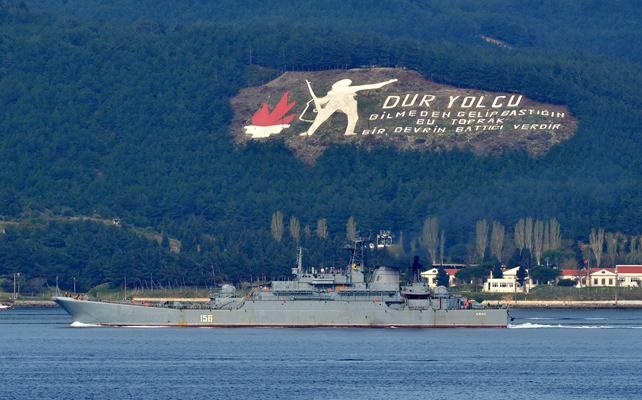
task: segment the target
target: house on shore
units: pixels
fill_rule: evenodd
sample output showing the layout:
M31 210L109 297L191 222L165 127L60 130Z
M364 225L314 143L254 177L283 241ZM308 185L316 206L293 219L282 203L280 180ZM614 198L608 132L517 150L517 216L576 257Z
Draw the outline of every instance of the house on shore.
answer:
M590 274L587 281L588 269L579 270L571 269L566 269L561 271L560 279L568 279L576 282L576 287L583 287L587 286L596 287L642 287L642 265L616 265L616 268L605 268L599 267L595 268L591 268Z
M524 285L520 284L517 277L518 271L520 267L516 267L504 270L501 278L494 278L491 271L490 277L484 282L483 289L484 292L503 293L514 293L529 292L535 285L528 274L528 270L526 270L526 276L524 280Z
M584 269L562 269L558 278L560 280L570 280L575 282L575 287L582 287L587 286L587 280L588 270Z
M621 287L642 287L642 265L616 265L616 269L618 277L619 285Z
M433 288L437 286L437 276L440 268L444 268L444 272L445 271L449 278L449 286L457 286L456 275L461 269L465 268L466 264L457 264L451 263L449 264L445 264L442 266L433 266L432 268L422 272L420 274L421 277L427 280L429 287Z

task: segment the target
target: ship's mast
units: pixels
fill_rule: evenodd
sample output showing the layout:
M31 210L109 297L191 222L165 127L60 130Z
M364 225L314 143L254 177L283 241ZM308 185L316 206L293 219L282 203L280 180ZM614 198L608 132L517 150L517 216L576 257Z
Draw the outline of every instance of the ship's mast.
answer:
M299 277L302 275L303 271L303 249L301 246L297 247L297 262L296 267L291 268L291 273Z
M347 247L350 249L351 253L350 266L349 264L351 283L357 286L365 285L365 279L364 275L365 267L365 260L364 247L370 239L365 239L357 235Z
M303 262L303 249L300 245L297 249L298 250L297 257L297 270L299 276L302 272Z

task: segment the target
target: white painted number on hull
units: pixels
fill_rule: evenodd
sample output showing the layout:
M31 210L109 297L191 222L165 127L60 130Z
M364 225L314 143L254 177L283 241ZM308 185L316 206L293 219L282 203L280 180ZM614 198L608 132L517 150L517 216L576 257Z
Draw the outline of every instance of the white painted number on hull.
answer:
M211 314L201 314L200 317L200 322L203 323L212 323L213 321L213 315Z

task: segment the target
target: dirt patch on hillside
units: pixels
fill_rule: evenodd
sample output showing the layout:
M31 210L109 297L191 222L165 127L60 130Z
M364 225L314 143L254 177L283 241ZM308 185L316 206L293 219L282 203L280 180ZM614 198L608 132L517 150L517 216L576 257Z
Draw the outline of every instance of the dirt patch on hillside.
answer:
M232 101L234 117L230 128L236 143L242 144L252 140L282 140L299 158L313 163L328 146L335 144L357 145L369 148L377 146L393 146L401 150L440 151L455 149L466 149L478 154L495 154L518 149L537 155L544 153L554 145L571 137L577 128L577 122L566 107L536 102L518 93L506 93L457 88L426 80L417 72L403 69L383 68L307 72L288 72L262 86L243 89Z

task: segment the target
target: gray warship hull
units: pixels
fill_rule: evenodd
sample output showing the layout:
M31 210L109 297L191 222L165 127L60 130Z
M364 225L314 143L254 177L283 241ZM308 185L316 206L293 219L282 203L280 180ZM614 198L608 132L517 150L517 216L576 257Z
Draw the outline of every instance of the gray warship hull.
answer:
M55 297L54 301L70 314L74 322L81 324L107 326L164 326L187 327L368 327L376 328L393 327L426 328L499 328L508 326L508 309L480 309L446 308L439 307L441 302L435 302L427 306L415 307L407 302L402 304L386 302L383 297L374 296L367 299L333 300L305 300L278 298L267 300L253 300L242 298L235 298L225 306L215 305L201 305L196 308L81 300L67 297Z

